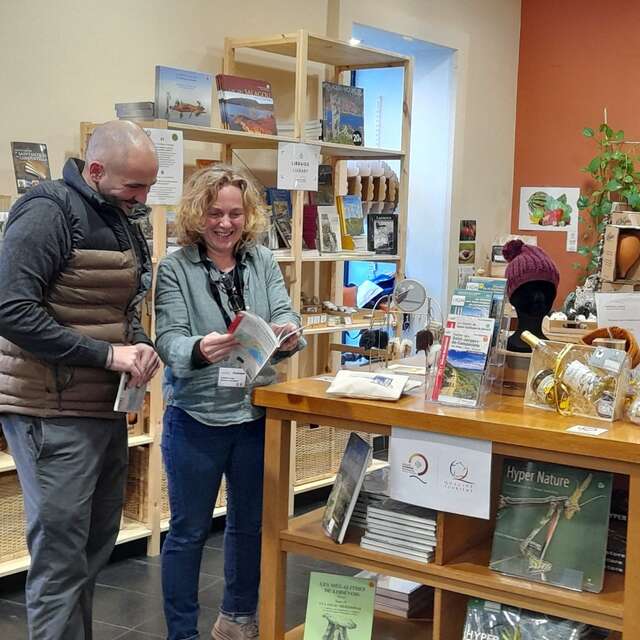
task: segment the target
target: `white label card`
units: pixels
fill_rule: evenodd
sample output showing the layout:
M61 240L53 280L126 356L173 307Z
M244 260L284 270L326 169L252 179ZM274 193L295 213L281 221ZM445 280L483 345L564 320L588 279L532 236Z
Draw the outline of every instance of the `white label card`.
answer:
M318 191L318 169L320 158L320 148L317 146L298 143L279 143L278 148L277 177L277 189Z
M241 388L246 386L246 373L243 369L237 368L226 368L222 367L219 369L218 382L218 386L223 387L232 387Z
M147 205L171 205L176 204L181 200L183 181L183 132L165 129L145 128L144 130L150 138L156 148L159 164L159 168L157 176L157 182L151 187L147 199Z
M585 435L598 436L609 431L607 428L596 427L585 425L574 425L566 430L567 432L580 434Z

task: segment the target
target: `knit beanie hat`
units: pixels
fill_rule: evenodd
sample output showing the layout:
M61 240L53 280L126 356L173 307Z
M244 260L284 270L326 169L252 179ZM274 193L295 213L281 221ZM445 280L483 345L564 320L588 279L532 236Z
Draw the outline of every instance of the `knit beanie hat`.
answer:
M559 282L559 273L554 263L543 249L536 246L526 244L519 238L506 243L502 250L503 255L508 262L505 273L507 280L507 295L509 299L520 286L531 281L546 281L552 283L556 289Z

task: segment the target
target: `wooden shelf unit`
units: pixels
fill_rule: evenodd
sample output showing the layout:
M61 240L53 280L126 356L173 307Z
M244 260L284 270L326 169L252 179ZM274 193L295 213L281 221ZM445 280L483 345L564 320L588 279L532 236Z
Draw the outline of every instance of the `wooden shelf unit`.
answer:
M430 404L417 392L392 403L337 398L326 395L327 382L313 379L302 379L255 390L254 402L267 408L267 436L262 574L270 584L269 594L260 603L261 639L278 640L284 637L283 624L284 591L286 583L286 553L294 553L357 568L405 578L435 587L433 640L459 640L462 636L467 598L479 597L621 632L624 640L636 640L640 634L640 571L640 432L632 423L606 423L580 418L561 417L551 412L524 407L521 398L494 398L488 408L474 410ZM338 428L390 435L392 426L491 440L493 455L492 474L493 496L497 495L502 476L501 470L504 457L528 459L612 472L629 478L629 508L625 575L606 571L602 593L578 592L504 575L488 569L496 509L494 502L490 521L440 512L438 516L436 557L433 563L421 563L359 548L360 530L351 527L342 546L334 543L321 532L319 510L289 520L287 506L291 423L296 421L331 425ZM566 432L577 423L607 427L608 431L597 438Z

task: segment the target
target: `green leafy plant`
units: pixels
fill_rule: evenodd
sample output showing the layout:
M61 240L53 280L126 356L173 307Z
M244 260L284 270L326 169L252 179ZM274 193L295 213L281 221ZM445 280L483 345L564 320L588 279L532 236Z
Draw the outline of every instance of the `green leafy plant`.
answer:
M586 268L577 263L578 268L585 268L585 276L599 271L604 230L609 221L614 202L625 202L629 209L640 211L640 173L636 169L635 164L640 158L631 154L631 145L625 141L624 131L620 130L614 131L608 124L602 123L597 132L590 128L583 128L582 135L594 140L597 147L597 154L582 171L590 175L593 183L590 193L582 193L578 200L578 209L584 214L582 218L587 225L587 237L592 238L593 244L579 247L578 253L589 258Z

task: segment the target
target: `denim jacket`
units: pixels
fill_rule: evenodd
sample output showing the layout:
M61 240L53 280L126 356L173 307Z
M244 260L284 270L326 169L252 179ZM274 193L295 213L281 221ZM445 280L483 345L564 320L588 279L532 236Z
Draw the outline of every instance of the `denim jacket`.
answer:
M275 379L275 371L272 364L294 352L278 352L255 380L244 388L218 387L218 371L222 362L199 368L192 364L192 351L196 342L213 330L223 334L227 329L222 314L211 292L208 271L200 256L197 245L184 247L163 259L158 267L155 301L156 319L156 348L165 366L164 394L167 404L181 408L200 422L213 426L226 426L254 420L264 415L264 410L251 404L251 392L254 387L272 383ZM300 317L292 309L281 271L271 251L260 245L245 248L238 257L243 281L243 292L246 309L270 322L281 324L290 321L300 327ZM298 349L305 346L304 339L300 338Z

